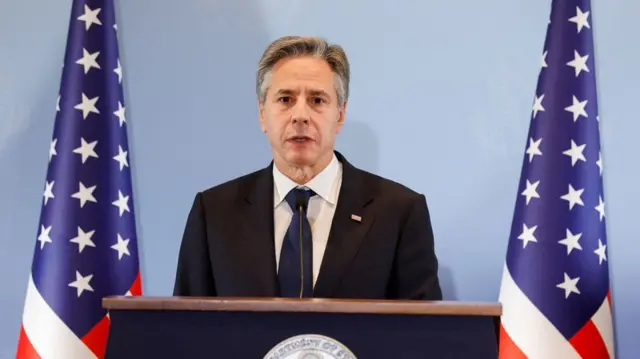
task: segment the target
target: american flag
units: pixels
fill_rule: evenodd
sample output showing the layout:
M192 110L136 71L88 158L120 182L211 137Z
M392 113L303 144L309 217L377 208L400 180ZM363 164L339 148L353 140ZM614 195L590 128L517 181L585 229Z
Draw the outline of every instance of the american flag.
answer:
M524 157L499 299L503 306L500 337L500 359L533 358L549 359L594 358L614 358L614 345L605 217L605 198L603 190L603 163L601 153L594 56L592 14L589 0L553 0L548 25Z
M122 69L119 57L114 5L112 0L73 0L60 88L56 103L55 123L50 148L40 216L31 271L28 281L24 310L17 351L17 359L36 358L103 358L110 321L101 304L102 297L113 295L141 295L141 285L126 123L122 81Z

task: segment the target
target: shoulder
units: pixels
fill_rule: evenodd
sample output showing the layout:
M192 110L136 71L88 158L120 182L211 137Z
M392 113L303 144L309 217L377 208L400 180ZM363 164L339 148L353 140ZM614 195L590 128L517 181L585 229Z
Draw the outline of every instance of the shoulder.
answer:
M383 176L362 170L357 169L353 172L359 176L362 184L364 199L371 201L371 210L381 213L383 213L383 223L391 223L413 231L424 226L430 227L430 211L427 204L426 196L402 183Z
M424 195L402 183L369 171L364 170L349 162L341 153L336 151L336 155L343 166L342 179L342 186L346 188L348 192L357 192L356 196L375 200L378 204L395 211L405 212L409 211L416 206L426 206L426 199Z
M404 184L386 177L360 169L354 169L362 179L362 181L372 194L374 194L376 198L383 198L386 200L398 203L411 203L422 200L425 196L423 194L411 188Z
M209 203L213 203L222 204L236 201L251 192L256 185L268 175L268 168L263 168L209 187L199 191L196 195L204 204Z
M423 218L429 218L429 210L427 204L425 195L397 181L352 166L346 173L343 173L343 186L345 180L349 183L348 188L352 188L355 193L355 198L359 198L366 202L372 201L373 205L372 207L384 212L387 221L399 223L408 223L411 219L417 216ZM352 177L351 179L346 178L345 175ZM350 197L354 195L344 193Z

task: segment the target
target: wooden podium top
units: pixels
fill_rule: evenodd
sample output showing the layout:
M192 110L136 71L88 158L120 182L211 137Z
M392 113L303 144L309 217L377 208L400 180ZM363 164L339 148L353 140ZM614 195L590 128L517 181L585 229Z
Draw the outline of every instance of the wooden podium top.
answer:
M311 312L334 313L385 314L438 315L501 316L503 307L498 303L482 303L451 301L386 300L338 299L328 299L314 298L310 299L270 298L217 298L195 297L171 297L118 296L103 298L103 308L110 310L186 310L209 311L243 311L266 312Z

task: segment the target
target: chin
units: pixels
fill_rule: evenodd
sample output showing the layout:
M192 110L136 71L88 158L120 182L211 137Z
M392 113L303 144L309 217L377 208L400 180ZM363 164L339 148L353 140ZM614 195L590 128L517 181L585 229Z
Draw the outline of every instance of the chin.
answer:
M289 164L297 166L309 166L314 164L317 160L316 156L312 155L308 153L289 153L285 158Z

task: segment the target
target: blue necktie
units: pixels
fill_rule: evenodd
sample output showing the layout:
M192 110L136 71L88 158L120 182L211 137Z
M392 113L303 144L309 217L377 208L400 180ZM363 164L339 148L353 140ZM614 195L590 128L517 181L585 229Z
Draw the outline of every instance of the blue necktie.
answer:
M283 297L312 297L313 288L312 275L312 235L309 222L306 213L306 206L301 209L296 207L296 198L299 196L304 196L304 202L308 203L309 198L315 194L314 191L296 188L290 191L285 198L293 212L293 217L284 238L280 257L278 275L280 287L280 295Z

